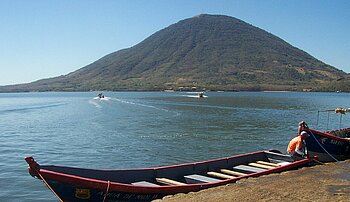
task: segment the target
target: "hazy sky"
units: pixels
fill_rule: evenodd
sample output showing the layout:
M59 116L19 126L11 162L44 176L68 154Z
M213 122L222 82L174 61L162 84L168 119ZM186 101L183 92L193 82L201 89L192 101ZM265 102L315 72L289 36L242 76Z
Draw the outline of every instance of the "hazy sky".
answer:
M76 70L112 52L133 46L140 42L152 34L183 19L192 17L199 14L220 14L235 17L255 26L263 29L281 38L291 44L307 52L318 59L337 68L349 73L350 69L350 0L210 0L69 0L0 0L0 85L14 84L30 82L40 79L63 75Z

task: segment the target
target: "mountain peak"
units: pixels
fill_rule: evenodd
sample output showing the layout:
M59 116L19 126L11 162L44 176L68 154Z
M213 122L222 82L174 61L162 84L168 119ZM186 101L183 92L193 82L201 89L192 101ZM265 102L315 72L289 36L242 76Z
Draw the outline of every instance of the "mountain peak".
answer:
M300 86L314 85L318 82L332 81L347 74L316 59L305 52L289 44L276 36L236 18L222 15L201 14L178 22L153 34L140 43L130 48L114 52L100 59L95 62L65 76L40 81L29 84L30 88L40 90L151 90L172 88L176 89L181 86L196 86L201 88L230 90L235 89L243 89L252 90L269 88L288 89L295 89Z

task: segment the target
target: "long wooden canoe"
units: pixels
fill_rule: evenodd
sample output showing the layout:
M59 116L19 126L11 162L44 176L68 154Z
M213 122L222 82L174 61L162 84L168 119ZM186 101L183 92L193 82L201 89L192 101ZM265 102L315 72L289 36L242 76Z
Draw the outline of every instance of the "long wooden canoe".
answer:
M179 193L186 193L235 182L239 179L264 175L271 173L280 172L297 168L307 164L313 159L309 158L295 161L291 157L276 150L266 150L223 158L212 160L151 168L130 169L106 170L89 169L59 166L49 165L39 165L32 156L25 158L29 166L29 173L34 177L43 180L61 201L79 202L100 201L148 201Z

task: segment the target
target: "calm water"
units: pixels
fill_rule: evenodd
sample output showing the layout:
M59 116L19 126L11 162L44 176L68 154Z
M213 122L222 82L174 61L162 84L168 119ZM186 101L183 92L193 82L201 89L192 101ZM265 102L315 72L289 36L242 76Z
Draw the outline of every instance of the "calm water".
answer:
M284 152L289 140L296 134L298 121L306 120L310 127L316 127L317 110L339 107L349 107L350 94L336 93L294 93L240 92L224 93L208 92L205 99L192 98L190 93L138 92L106 92L109 100L94 99L96 93L36 93L0 94L0 201L57 201L42 182L31 177L27 172L27 166L23 158L30 155L42 164L52 164L91 168L118 168L147 167L197 161L266 149L278 149ZM333 127L339 127L339 116L329 116ZM349 117L343 116L342 125L350 124ZM327 115L324 115L322 122L326 123Z

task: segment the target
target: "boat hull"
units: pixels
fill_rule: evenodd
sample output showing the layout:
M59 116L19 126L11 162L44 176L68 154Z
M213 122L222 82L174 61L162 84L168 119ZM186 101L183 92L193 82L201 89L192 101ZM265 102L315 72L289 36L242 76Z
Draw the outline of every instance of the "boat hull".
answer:
M281 154L279 151L273 150L245 154L206 161L151 168L132 169L120 170L99 170L37 164L32 157L27 157L26 160L29 165L29 173L33 176L43 180L54 193L63 201L130 201L151 201L155 199L159 199L167 195L173 195L179 193L186 193L193 192L212 187L233 183L243 178L254 177L293 169L304 166L313 160L309 158L296 161L289 156ZM242 174L223 179L213 178L210 173L224 172L228 170L232 173L234 172ZM175 185L163 184L159 179L168 179L181 182L181 185ZM216 181L198 182L194 183L190 181L193 176L209 179ZM254 167L260 163L265 163L265 165L259 164L260 168Z
M339 160L345 160L350 158L350 140L346 138L344 138L338 137L329 133L326 133L314 130L310 130L311 136L305 140L306 142L309 157L310 156L317 156L320 158L317 160L324 162L329 162Z
M128 192L110 191L107 192L107 189L103 190L101 189L97 189L85 186L78 186L71 184L62 183L58 181L49 180L48 182L50 186L55 192L59 197L59 198L65 202L87 202L104 201L115 202L124 201L122 202L131 201L135 201L146 202L161 198L165 196L165 194L155 193L132 193Z

